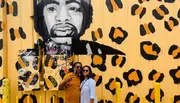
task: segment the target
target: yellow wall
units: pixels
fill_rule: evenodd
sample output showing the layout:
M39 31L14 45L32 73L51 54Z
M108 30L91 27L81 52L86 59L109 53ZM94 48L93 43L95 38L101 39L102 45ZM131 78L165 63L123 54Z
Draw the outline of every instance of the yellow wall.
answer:
M162 103L169 103L171 97L175 95L180 95L180 89L179 85L175 84L173 80L169 74L169 70L175 68L180 65L180 59L173 59L173 57L168 54L169 49L173 44L180 45L179 32L180 34L180 26L175 27L171 32L167 31L164 26L164 21L168 20L170 16L174 17L179 21L177 17L177 13L180 7L180 1L177 0L173 3L166 3L163 1L151 0L142 4L139 4L138 0L130 0L122 1L123 5L123 8L118 10L111 13L108 10L104 0L91 0L93 7L94 11L93 16L93 22L91 25L90 29L88 29L81 39L92 40L91 31L95 31L99 28L101 28L103 32L103 38L97 40L98 43L105 44L120 50L126 53L126 61L125 65L121 68L112 66L111 61L112 55L106 55L106 64L107 69L104 73L96 68L93 68L93 72L97 74L102 75L103 79L102 84L96 88L97 92L98 100L105 98L115 103L116 99L109 90L105 89L104 85L108 83L109 79L119 77L123 83L123 87L121 91L121 102L125 103L125 99L128 92L132 92L140 97L144 96L145 97L148 93L150 88L153 88L154 84L154 81L150 81L148 78L149 73L154 69L161 72L165 76L163 80L160 84L161 88L164 92L165 95L162 100ZM3 11L5 7L0 9L0 21L4 21L6 24L6 32L0 32L0 38L3 38L5 47L0 51L0 55L3 57L3 61L6 65L0 66L0 80L3 76L6 76L6 72L3 73L3 71L7 71L7 76L11 81L11 93L10 97L11 103L14 103L16 96L19 96L19 98L24 94L34 94L38 99L41 95L44 103L49 103L52 95L63 97L63 91L44 91L42 85L40 91L32 92L18 92L17 76L18 74L15 66L18 56L18 50L22 49L33 48L33 41L37 39L37 34L34 30L33 24L33 20L29 17L33 15L33 8L32 0L7 0L7 3L11 5L12 1L16 1L18 4L18 16L12 16L12 14L5 15ZM140 43L143 41L150 41L157 44L162 49L157 60L151 61L146 60L141 56L140 51ZM143 77L143 81L136 86L128 87L126 81L123 77L123 72L128 72L132 67L141 71ZM128 32L128 37L119 45L111 41L109 37L109 33L112 26L117 27L121 27ZM157 31L153 35L140 36L139 28L140 24L149 23L151 21ZM152 14L152 10L158 7L163 4L169 9L169 14L165 16L162 20L156 20ZM131 7L135 4L141 5L147 9L145 16L141 19L137 16L131 16ZM17 38L13 41L10 38L10 34L9 32L10 28L19 29L17 28L22 27L26 34L27 39ZM90 65L92 61L91 56L87 56L78 56L80 61L85 65L86 64ZM147 103L149 102L146 100Z

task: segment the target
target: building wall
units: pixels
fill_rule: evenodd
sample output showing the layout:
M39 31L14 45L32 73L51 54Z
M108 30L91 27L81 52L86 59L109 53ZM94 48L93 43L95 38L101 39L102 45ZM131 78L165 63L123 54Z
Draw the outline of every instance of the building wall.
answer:
M107 89L108 87L113 89L115 86L114 81L108 85L109 80L117 77L121 80L122 84L121 93L121 102L125 103L125 99L128 93L131 92L135 94L142 100L141 97L145 97L149 94L149 90L154 87L155 81L153 80L149 80L148 76L153 69L163 74L165 76L160 84L161 88L164 92L164 96L162 98L162 103L167 103L170 101L170 97L174 97L176 95L180 95L180 88L178 84L174 83L173 79L170 75L170 71L173 69L177 69L174 74L176 76L180 76L177 72L179 72L177 68L180 64L179 58L175 59L174 60L173 56L168 54L172 45L180 46L179 38L180 28L179 23L176 27L174 24L172 31L168 31L165 26L165 21L168 21L171 16L176 19L175 22L179 22L180 18L178 17L178 13L180 9L180 1L176 0L171 3L164 1L152 0L141 3L136 0L118 1L122 2L123 7L119 8L115 11L111 12L108 10L107 5L105 0L92 0L93 12L93 22L90 27L86 32L80 39L86 40L93 41L92 36L92 31L97 31L98 28L101 28L103 33L103 37L96 40L96 42L107 45L122 51L127 55L124 56L126 59L125 64L121 67L112 65L112 58L116 55L106 55L105 63L100 66L106 65L106 70L104 71L96 67L92 67L94 73L103 77L102 81L100 85L96 87L97 96L98 100L105 99L112 101L114 103L116 103L116 95L114 95ZM40 95L42 98L42 103L50 103L50 99L53 95L64 98L64 91L44 91L42 85L40 91L24 92L18 90L18 80L17 78L18 74L15 65L17 61L18 57L18 51L22 49L33 48L33 44L35 40L39 37L35 31L33 21L31 17L33 14L33 4L32 0L8 0L4 2L9 4L10 13L11 11L12 2L17 2L18 6L17 7L18 15L13 17L13 13L5 14L6 6L0 8L0 21L4 23L5 25L4 31L0 31L0 39L3 39L3 49L0 50L0 55L1 55L3 64L0 68L0 79L5 77L10 79L10 97L11 103L15 103L16 97L17 95L20 99L23 94L31 94L35 95L39 102ZM110 31L112 27L120 27L129 34L121 44L113 42L109 36ZM160 20L156 19L152 12L156 8L161 5L164 5L168 9L169 13L164 15L164 17ZM151 22L154 27L155 31L154 33L150 33L142 36L140 30L140 25L149 23ZM131 12L133 12L132 7L136 4L143 7L147 10L141 19L138 15L132 15ZM77 60L81 62L84 66L86 64L92 66L92 60L93 56L89 55L79 55ZM26 39L17 36L13 41L11 32L10 34L10 29L18 30L20 26L26 34ZM142 53L144 49L141 48L141 43L145 41L149 41L158 45L159 46L153 45L153 52L150 46L148 50L150 55L146 53ZM134 82L130 81L129 87L124 77L128 77L129 70L132 70L134 68L136 70L132 76L133 80L138 79L138 80ZM153 57L157 57L155 60L149 60ZM150 102L146 98L146 103ZM13 9L14 13L16 10L14 7ZM178 54L180 52L177 48ZM130 84L136 84L131 86ZM3 0L0 1L2 3Z

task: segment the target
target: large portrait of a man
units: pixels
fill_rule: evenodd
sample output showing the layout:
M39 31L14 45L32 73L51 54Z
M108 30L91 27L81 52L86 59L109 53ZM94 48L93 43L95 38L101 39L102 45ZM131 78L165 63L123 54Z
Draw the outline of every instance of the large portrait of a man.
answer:
M86 40L80 40L80 38L90 26L92 22L93 14L93 8L91 4L90 0L39 0L35 0L34 5L34 19L35 29L43 39L45 42L46 50L48 54L59 54L63 53L63 50L66 49L66 51L72 51L73 54L118 54L125 55L124 53L119 50L113 48L99 43Z

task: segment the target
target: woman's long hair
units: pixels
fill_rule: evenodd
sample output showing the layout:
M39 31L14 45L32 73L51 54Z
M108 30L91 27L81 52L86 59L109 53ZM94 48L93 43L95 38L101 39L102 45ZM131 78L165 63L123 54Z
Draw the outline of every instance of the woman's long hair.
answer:
M81 82L85 79L83 75L83 70L86 66L89 70L89 76L88 74L87 79L91 78L94 79L93 76L92 70L90 66L86 65L82 67L81 76Z

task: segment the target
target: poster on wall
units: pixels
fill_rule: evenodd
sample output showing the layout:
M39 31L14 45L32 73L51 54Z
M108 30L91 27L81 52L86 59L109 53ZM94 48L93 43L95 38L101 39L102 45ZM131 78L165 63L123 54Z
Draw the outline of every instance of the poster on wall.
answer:
M44 90L58 90L59 85L64 76L69 72L69 68L71 68L71 66L69 60L65 59L64 55L45 55L44 58L44 71L45 69L44 78Z
M39 55L38 50L34 49L28 49L26 50L20 50L19 53L18 61L16 63L16 67L18 74L18 90L21 91L28 91L39 90L40 88L40 83L39 85L40 79L40 59Z
M59 85L64 76L69 72L69 68L71 67L70 62L71 58L70 58L72 54L71 53L71 45L72 43L71 38L66 37L62 38L63 37L59 38L55 38L59 41L55 42L52 40L48 39L45 43L44 59L44 71L45 69L44 78L44 89L47 90L58 90Z

